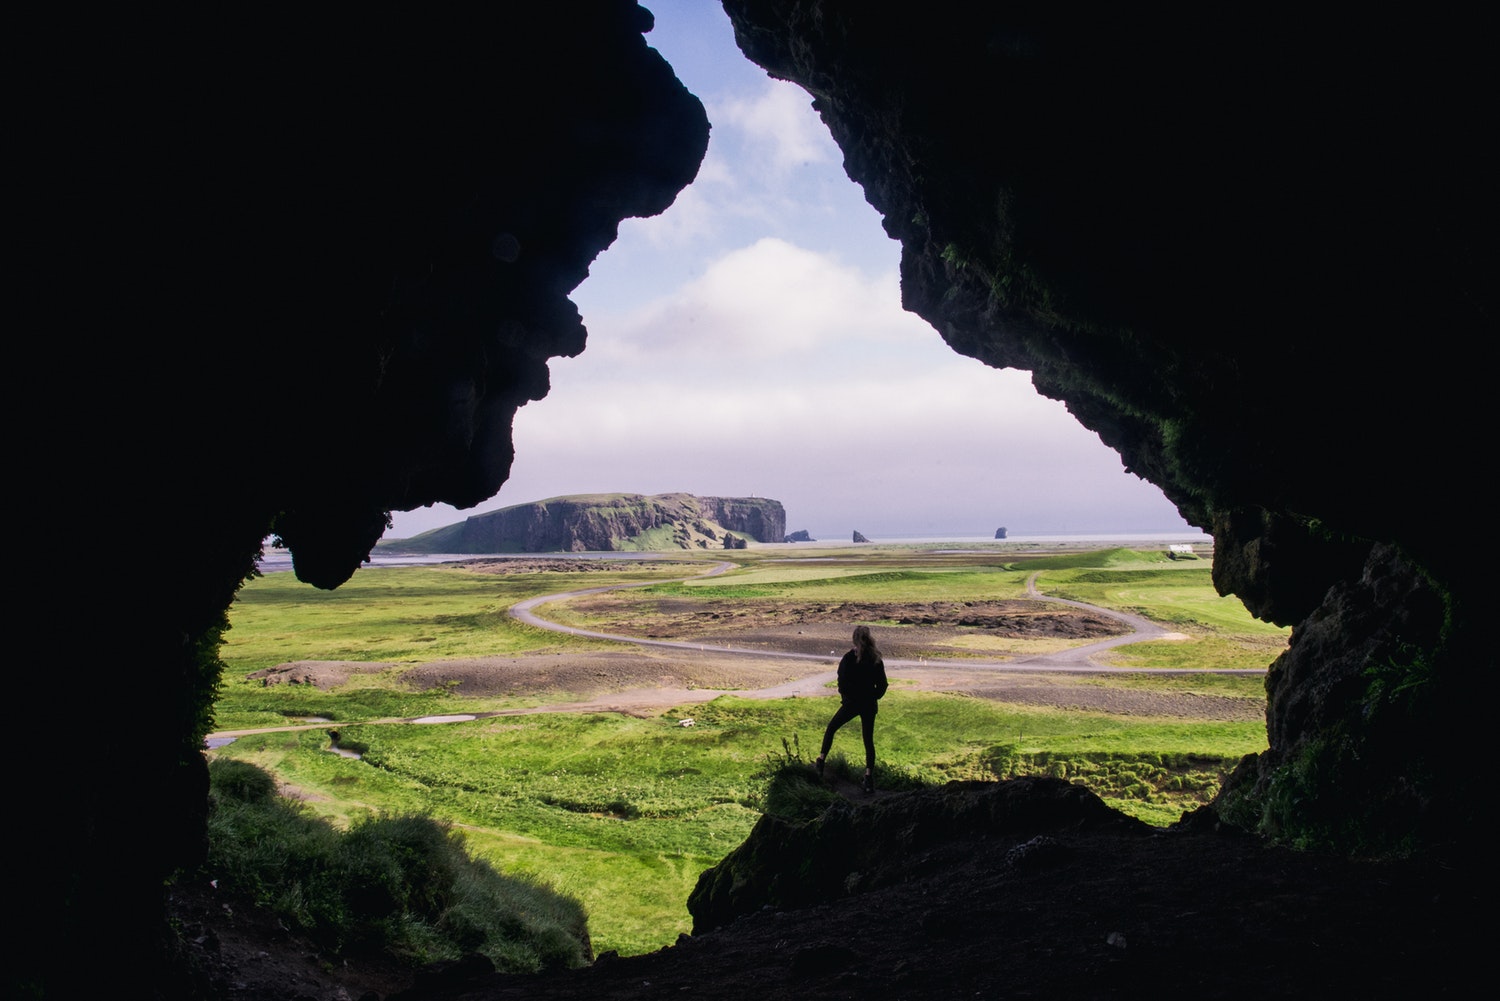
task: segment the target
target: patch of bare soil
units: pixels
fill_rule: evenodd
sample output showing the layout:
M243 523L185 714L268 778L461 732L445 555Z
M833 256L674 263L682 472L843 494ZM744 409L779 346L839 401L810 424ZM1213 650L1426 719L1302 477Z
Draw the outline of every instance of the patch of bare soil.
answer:
M752 691L779 685L820 669L815 665L770 657L763 659L714 653L695 654L641 649L531 655L439 661L413 667L400 675L402 681L419 689L445 686L463 695L481 697L507 696L518 697L565 694L585 698L627 691L651 689L723 691L728 690Z
M1216 695L1167 688L1141 689L1096 684L1067 675L1019 673L988 674L937 667L901 670L898 676L914 682L919 690L947 692L1006 703L1133 716L1223 721L1263 721L1265 717L1265 697L1248 698Z
M887 657L906 658L921 648L936 651L958 636L983 634L986 638L1091 640L1120 635L1130 630L1117 620L1075 608L1033 600L888 603L850 602L795 602L771 600L738 600L724 607L693 600L609 594L571 600L571 610L606 622L603 631L649 639L678 639L690 641L722 641L728 638L790 637L794 634L813 636L831 642L842 654L854 623L891 623L904 627L876 637Z
M376 674L392 669L395 665L389 663L344 661L291 661L244 675L249 680L259 680L266 687L284 684L291 685L308 685L326 690L346 684L351 677L361 674Z

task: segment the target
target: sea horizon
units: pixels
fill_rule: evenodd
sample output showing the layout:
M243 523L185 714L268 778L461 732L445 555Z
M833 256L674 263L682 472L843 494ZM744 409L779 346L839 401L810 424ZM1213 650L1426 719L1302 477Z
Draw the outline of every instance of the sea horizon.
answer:
M1192 529L1186 531L1066 533L1026 535L1008 533L1005 539L996 539L993 534L946 534L867 537L870 545L949 545L1001 547L1019 545L1157 544L1212 545L1212 536ZM676 551L600 551L578 552L556 551L490 553L391 553L376 549L364 566L408 566L429 565L483 558L562 557L603 559L638 558L671 555ZM754 548L788 550L854 546L851 532L836 537L815 536L808 542L754 543ZM262 574L293 569L289 550L274 548L268 543L257 566ZM716 550L694 550L699 555L720 552Z

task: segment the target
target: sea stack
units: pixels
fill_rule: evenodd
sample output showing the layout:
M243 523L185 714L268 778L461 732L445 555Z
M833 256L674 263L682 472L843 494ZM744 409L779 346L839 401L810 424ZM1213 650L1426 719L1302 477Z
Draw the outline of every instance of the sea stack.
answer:
M994 538L998 540L1005 539L1007 536L1007 527L1000 527L995 530Z

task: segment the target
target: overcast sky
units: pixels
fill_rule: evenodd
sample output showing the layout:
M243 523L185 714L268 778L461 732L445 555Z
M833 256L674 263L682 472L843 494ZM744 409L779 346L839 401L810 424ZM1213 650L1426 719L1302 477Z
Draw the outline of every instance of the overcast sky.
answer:
M1037 395L1024 371L992 369L952 352L931 327L899 305L899 245L887 238L861 190L843 173L839 151L799 87L771 79L738 52L726 14L710 0L642 0L657 18L648 39L706 106L712 127L710 147L696 180L661 217L623 222L618 241L601 256L573 297L590 332L580 357L552 359L549 396L520 410L514 424L516 458L510 478L496 497L469 511L440 506L396 513L388 538L403 538L486 511L567 494L613 492L771 497L785 504L788 530L806 529L815 537L991 536L1000 525L1016 535L1158 533L1196 535L1156 487L1124 471L1120 458L1055 402Z

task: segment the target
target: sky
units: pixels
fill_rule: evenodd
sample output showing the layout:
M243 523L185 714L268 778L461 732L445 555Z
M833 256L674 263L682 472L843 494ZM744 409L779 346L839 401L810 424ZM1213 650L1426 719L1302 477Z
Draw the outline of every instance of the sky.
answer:
M620 493L770 497L785 505L788 531L807 530L815 538L989 537L1005 526L1010 536L1157 533L1198 537L1157 488L1124 470L1121 459L1056 402L1036 394L1025 371L993 369L954 352L925 321L899 307L899 244L884 235L878 215L843 171L841 154L800 87L773 79L738 52L726 14L711 0L642 0L657 18L647 38L709 111L711 142L696 180L657 218L627 220L573 296L590 334L583 354L549 361L552 388L546 398L521 408L513 424L516 455L510 478L494 498L466 511L442 505L395 513L387 538L404 538L484 512L569 494Z

